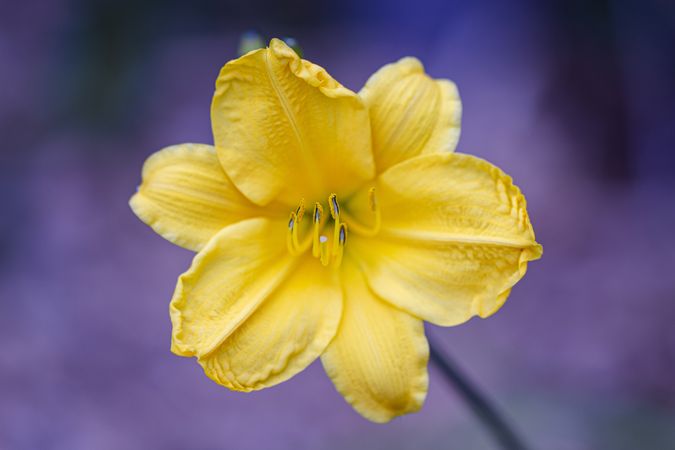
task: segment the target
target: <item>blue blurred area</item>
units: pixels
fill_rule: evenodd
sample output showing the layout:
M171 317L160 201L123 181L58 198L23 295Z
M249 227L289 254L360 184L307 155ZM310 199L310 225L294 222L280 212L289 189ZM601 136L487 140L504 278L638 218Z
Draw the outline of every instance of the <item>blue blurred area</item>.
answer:
M536 449L675 449L675 40L675 3L663 0L520 2L423 0L319 3L307 1L111 1L26 0L2 5L0 17L0 187L3 199L0 227L0 449L327 449L491 449L490 439L432 367L429 397L423 410L382 427L359 418L335 391L318 364L279 387L253 394L232 393L211 383L193 361L170 354L168 304L176 278L189 264L192 255L162 240L136 219L127 206L146 156L167 145L183 142L212 143L208 110L218 68L235 55L240 33L254 28L268 36L295 36L303 46L305 57L325 67L338 80L355 91L382 65L408 55L419 57L433 76L451 78L458 84L464 103L463 131L458 150L487 158L511 174L527 196L536 233L545 250L498 315L457 327L428 329L496 401Z

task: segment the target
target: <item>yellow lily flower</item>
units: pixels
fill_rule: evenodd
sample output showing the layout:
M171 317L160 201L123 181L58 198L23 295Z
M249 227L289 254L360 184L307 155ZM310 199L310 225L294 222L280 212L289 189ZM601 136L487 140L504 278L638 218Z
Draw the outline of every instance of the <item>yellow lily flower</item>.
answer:
M459 135L461 105L454 83L429 78L416 58L405 58L376 72L358 95L339 84L324 69L301 58L281 41L273 38L268 48L256 50L224 65L217 79L211 114L215 145L185 144L168 147L150 156L143 167L142 184L129 203L138 217L171 242L197 252L189 270L180 276L169 308L173 327L171 350L181 356L195 356L207 375L217 383L236 391L251 391L272 386L292 377L319 357L338 391L362 416L379 423L419 409L426 397L428 348L422 321L444 326L459 325L474 316L487 317L502 307L514 284L524 276L528 262L542 256L526 211L525 199L510 177L486 161L453 151Z

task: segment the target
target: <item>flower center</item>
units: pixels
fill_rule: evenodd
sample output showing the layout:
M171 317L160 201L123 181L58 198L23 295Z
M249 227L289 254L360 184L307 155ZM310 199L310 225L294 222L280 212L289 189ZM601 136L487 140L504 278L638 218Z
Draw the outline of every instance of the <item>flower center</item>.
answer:
M375 188L371 188L368 193L369 209L374 217L373 224L370 228L360 223L341 210L336 194L331 194L328 198L328 205L333 225L333 233L324 233L325 226L329 219L324 213L323 207L320 202L315 202L312 218L311 233L303 239L299 237L302 220L305 214L305 202L303 198L299 206L290 213L287 235L287 244L289 251L292 255L300 255L311 247L313 256L320 259L321 263L325 266L332 264L337 267L341 264L349 228L356 234L364 236L374 236L379 232L381 221L381 215L375 195Z

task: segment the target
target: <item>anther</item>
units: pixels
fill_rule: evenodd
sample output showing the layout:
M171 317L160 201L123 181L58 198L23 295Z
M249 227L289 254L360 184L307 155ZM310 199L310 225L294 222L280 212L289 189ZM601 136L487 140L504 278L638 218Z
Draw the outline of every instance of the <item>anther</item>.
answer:
M339 229L337 250L334 257L334 265L338 268L341 264L344 252L344 248L346 243L347 233L347 223L341 223Z
M321 230L323 214L323 209L321 205L317 202L314 207L313 220L312 253L314 257L320 257L319 239L319 235Z
M323 209L320 203L316 202L315 205L314 211L313 220L315 223L320 223L323 212Z
M296 255L297 251L294 241L294 235L296 235L296 225L297 217L295 212L291 212L288 224L287 239L287 246L289 251L292 255Z
M339 232L339 236L338 240L340 245L343 246L346 242L347 224L343 222L340 226Z
M333 219L333 220L337 221L339 220L340 212L339 204L338 203L336 194L332 193L334 194L330 194L329 198L329 202L330 212Z
M302 219L304 215L305 209L305 202L304 198L302 198L300 203L295 212L297 217L297 221L300 222Z
M294 226L292 229L292 242L294 247L296 251L296 253L298 252L301 246L299 240L299 236L298 238L300 220L301 220L299 216L297 216L297 213L292 213L295 218L294 222Z

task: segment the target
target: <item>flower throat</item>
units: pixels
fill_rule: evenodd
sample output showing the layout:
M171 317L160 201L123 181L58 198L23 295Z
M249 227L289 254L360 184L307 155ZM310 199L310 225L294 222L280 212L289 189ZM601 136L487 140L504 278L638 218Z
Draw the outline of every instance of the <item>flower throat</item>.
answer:
M333 265L337 267L341 265L349 229L358 235L367 236L374 236L379 232L381 221L381 216L378 204L375 197L375 188L371 188L368 193L369 208L374 216L374 223L372 227L365 226L352 218L345 212L341 210L336 194L331 194L328 198L328 205L333 225L332 237L323 232L328 219L324 212L323 206L319 202L315 202L312 218L312 230L310 235L301 240L299 236L299 228L305 214L305 202L303 198L299 206L290 213L287 235L287 246L290 253L295 256L303 253L311 247L313 256L320 259L323 266Z

